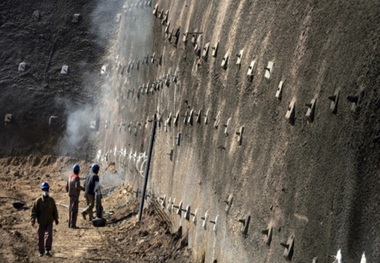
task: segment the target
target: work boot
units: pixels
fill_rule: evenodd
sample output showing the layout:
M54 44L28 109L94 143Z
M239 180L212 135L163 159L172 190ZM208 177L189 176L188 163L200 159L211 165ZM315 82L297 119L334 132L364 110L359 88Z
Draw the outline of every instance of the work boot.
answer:
M81 213L84 220L86 220L86 212L82 211L84 212Z
M44 254L45 253L39 253L39 257L42 257Z
M50 251L46 251L46 256L51 256L51 255Z

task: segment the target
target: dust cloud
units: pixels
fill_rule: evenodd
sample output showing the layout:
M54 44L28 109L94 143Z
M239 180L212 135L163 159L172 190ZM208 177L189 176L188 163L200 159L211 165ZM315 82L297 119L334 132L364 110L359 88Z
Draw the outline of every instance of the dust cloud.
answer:
M80 150L81 146L83 142L87 137L89 133L91 120L89 116L92 116L93 108L91 105L87 105L74 111L69 113L68 116L66 126L66 130L64 138L61 140L59 149L61 154L65 155L70 154L75 154L76 151Z
M118 128L129 122L128 117L122 111L128 106L125 97L129 86L135 85L135 80L124 70L131 61L136 61L152 53L152 45L151 40L153 28L153 21L150 8L146 4L151 1L144 2L143 6L132 0L124 1L114 0L110 1L97 1L97 6L91 14L91 33L96 36L96 44L104 49L103 59L99 67L91 71L87 70L83 75L83 85L89 93L95 93L92 99L93 103L73 107L70 103L66 103L67 118L65 135L58 146L60 154L76 157L82 153L79 152L88 149L83 144L92 143L93 152L88 153L89 161L99 163L102 168L106 167L110 161L114 161L125 158L120 163L126 162L126 156L121 156L120 149L135 150L129 149L125 142L125 138ZM104 189L121 185L125 180L124 167L117 167L117 173L105 171L102 177L101 184ZM114 151L118 156L110 154ZM117 161L116 166L121 165ZM101 156L95 157L96 153Z

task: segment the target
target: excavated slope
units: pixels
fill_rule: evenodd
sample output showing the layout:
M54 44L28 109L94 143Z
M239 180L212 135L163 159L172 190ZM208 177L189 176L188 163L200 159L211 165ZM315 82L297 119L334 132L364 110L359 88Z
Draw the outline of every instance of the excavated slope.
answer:
M19 32L25 39L12 36L1 38L2 54L1 81L2 89L1 104L2 111L14 113L12 123L1 128L2 154L21 154L43 148L46 152L62 138L59 128L48 134L51 129L46 123L50 116L62 114L61 129L66 129L63 144L76 147L57 147L58 154L83 154L83 158L94 158L103 165L114 161L119 172L141 192L152 121L156 115L157 123L147 192L166 201L165 210L173 221L174 228L183 227L183 233L189 232L189 243L195 261L214 262L285 262L283 243L294 237L293 248L288 258L295 262L310 262L318 256L318 262L334 261L327 255L336 255L340 248L345 262L360 262L364 250L369 263L380 259L379 242L379 141L380 135L379 104L380 2L374 1L356 2L307 1L188 1L114 1L102 6L89 1L64 13L48 4L1 3L0 29L3 36L9 32ZM74 61L79 57L91 67L88 74L78 76L74 85L59 81L66 76L58 75L65 60L59 59L59 49ZM83 22L90 21L85 30L77 32L78 41L85 39L82 48L69 49L74 36L65 45L60 36L73 34L72 15L75 11L82 14ZM41 49L38 71L17 72L18 63L35 54ZM74 106L51 102L60 95L75 101ZM40 26L46 8L45 15L60 25L50 27ZM32 22L33 9L41 10L41 20ZM262 230L272 229L271 242L264 243L266 237ZM28 90L34 97L25 95L27 85L38 86L37 90ZM43 119L45 124L40 126L33 116ZM85 122L79 131L69 128ZM191 213L189 220L183 217L188 208ZM106 66L106 74L100 74L101 65ZM40 40L33 45L24 42ZM74 53L87 50L84 55ZM157 3L156 16L152 13ZM177 210L181 203L184 211ZM78 84L79 99L75 91ZM94 108L93 102L101 102Z

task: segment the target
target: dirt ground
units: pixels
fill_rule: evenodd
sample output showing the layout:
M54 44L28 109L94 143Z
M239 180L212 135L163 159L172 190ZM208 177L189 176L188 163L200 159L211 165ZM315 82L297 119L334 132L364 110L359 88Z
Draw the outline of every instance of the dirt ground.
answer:
M0 245L0 262L140 262L190 262L191 251L187 247L186 234L181 240L180 233L171 233L168 225L157 213L151 201L142 216L142 221L138 224L137 219L139 204L139 200L128 186L122 186L114 189L103 198L104 216L108 221L105 227L95 228L91 222L83 220L81 216L77 217L79 229L68 229L68 197L65 191L65 178L69 173L68 169L72 166L72 160L65 158L57 158L50 156L41 157L3 158L0 162L2 169L0 176L0 237L2 241ZM60 220L59 224L54 226L52 258L45 256L40 258L38 254L36 228L30 225L30 213L33 200L40 195L39 185L44 181L48 181L51 186L51 195L57 203ZM14 208L13 202L22 202L26 204L20 209ZM84 207L85 201L82 193L80 200L80 209Z

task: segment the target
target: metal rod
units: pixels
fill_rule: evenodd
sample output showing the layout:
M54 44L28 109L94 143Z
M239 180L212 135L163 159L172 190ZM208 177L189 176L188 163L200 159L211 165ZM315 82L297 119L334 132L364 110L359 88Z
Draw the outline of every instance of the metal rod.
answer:
M185 35L192 34L203 34L203 32L188 32L184 33Z
M156 124L156 118L155 116L152 122L152 127L150 141L149 145L147 162L144 175L144 183L143 190L140 203L140 206L138 218L138 222L140 222L142 217L142 214L144 206L144 201L146 193L146 187L147 189L149 171L150 167L150 163L151 159L153 146L155 134Z

